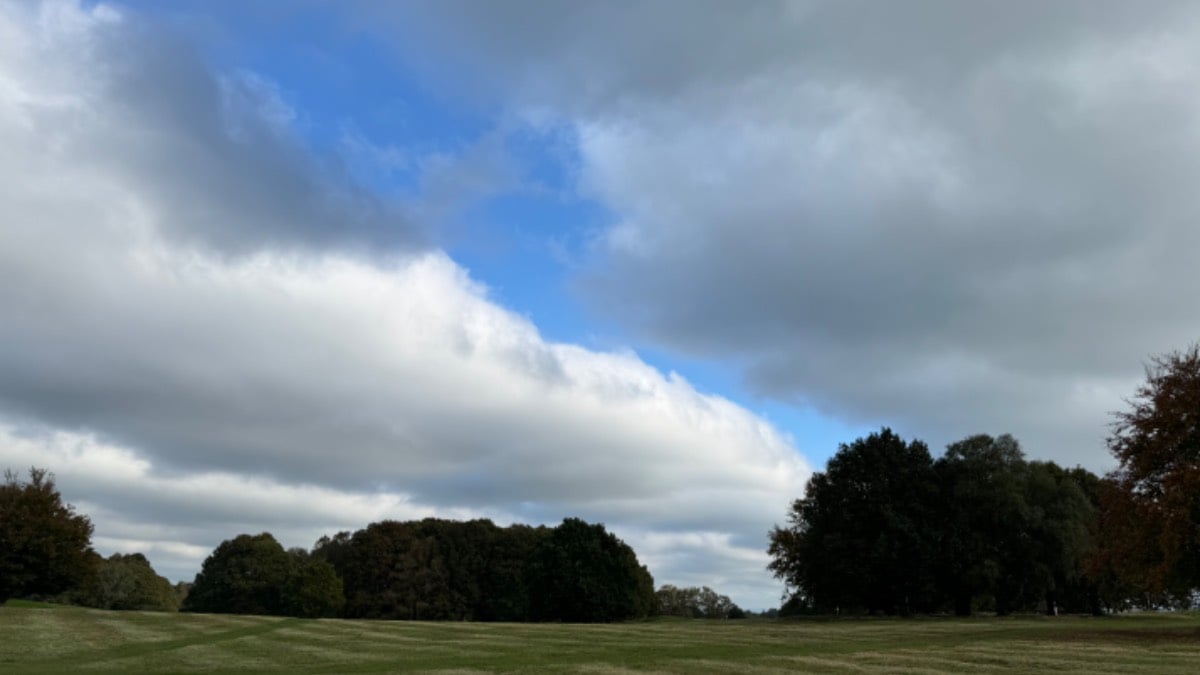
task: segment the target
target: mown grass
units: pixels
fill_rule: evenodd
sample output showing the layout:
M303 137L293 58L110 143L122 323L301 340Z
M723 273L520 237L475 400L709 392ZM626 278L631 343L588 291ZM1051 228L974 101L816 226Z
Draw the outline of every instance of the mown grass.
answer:
M0 672L26 673L275 672L348 673L431 672L629 673L666 672L696 673L859 672L945 673L978 672L1195 673L1200 663L1200 616L1188 614L1094 618L1066 617L1055 618L792 621L656 621L606 625L500 624L306 620L259 617L119 612L11 604L0 608Z

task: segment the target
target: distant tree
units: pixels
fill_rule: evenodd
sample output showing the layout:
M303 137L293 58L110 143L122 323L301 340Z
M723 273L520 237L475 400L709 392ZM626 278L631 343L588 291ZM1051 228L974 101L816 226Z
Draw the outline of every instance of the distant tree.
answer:
M804 497L793 502L788 527L777 527L770 533L770 569L793 590L793 598L784 606L788 611L909 613L928 610L933 602L933 560L936 548L935 504L937 493L932 459L925 444L916 440L907 443L886 427L879 432L840 447L823 472L815 473L808 483Z
M407 522L381 521L358 531L319 539L312 557L330 562L343 581L346 603L342 615L357 618L512 621L606 621L647 615L655 605L652 579L630 548L599 525L590 525L571 518L555 529L517 525L501 529L488 520L458 521L429 519Z
M393 521L373 523L349 536L339 535L330 541L318 541L314 555L331 561L343 581L346 600L344 615L351 618L372 618L389 619L410 618L416 611L417 600L409 595L411 583L407 580L402 558L411 558L409 551L417 537L414 524Z
M290 616L309 618L334 617L339 615L345 604L343 583L332 564L318 557L313 557L302 549L294 549L287 551L292 560L290 573L281 592L281 613Z
M1141 565L1125 564L1117 568L1127 581L1142 586L1148 595L1190 597L1192 589L1200 587L1200 344L1188 349L1153 358L1146 370L1146 379L1129 402L1130 410L1118 412L1108 444L1120 467L1110 475L1117 490L1107 493L1105 522L1114 523L1126 518L1135 518L1140 527L1119 529L1121 537L1105 543L1117 553L1128 555Z
M94 572L95 554L89 545L93 528L88 518L75 512L72 506L63 503L52 476L44 469L32 468L28 482L20 481L18 475L10 470L5 472L5 481L0 487L0 605L12 597L31 595L54 595L85 583Z
M178 596L169 581L156 573L147 559L140 552L126 555L115 553L107 559L98 560L92 581L74 592L72 600L81 605L111 610L176 611L179 607Z
M181 608L183 607L190 592L192 586L191 582L179 581L173 587L177 602L177 606Z
M699 588L680 588L670 584L665 584L656 591L657 613L664 616L675 616L689 618L698 618L701 612L699 608Z
M535 619L574 622L604 622L649 616L655 604L652 578L646 568L638 564L636 555L631 548L599 524L589 524L576 518L568 518L555 528L549 537L543 541L536 555L536 582L532 606Z
M691 618L708 618L717 619L744 618L745 614L728 596L719 594L707 586L699 587L678 588L670 584L662 586L656 593L657 605L657 613L666 616L677 616Z
M264 532L258 535L243 534L221 543L204 562L194 581L183 607L184 611L215 613L277 615L284 613L283 592L293 573L293 559L272 535Z
M532 598L536 584L532 562L543 541L549 537L552 530L543 526L512 525L502 530L498 529L492 536L486 563L480 578L480 603L475 614L476 619L492 621L527 621L532 619Z
M482 617L483 594L490 566L495 558L497 540L507 534L488 519L462 521L428 518L418 523L418 528L424 537L429 538L439 555L440 574L444 584L435 588L439 593L438 597L430 599L431 618L459 620L468 620Z

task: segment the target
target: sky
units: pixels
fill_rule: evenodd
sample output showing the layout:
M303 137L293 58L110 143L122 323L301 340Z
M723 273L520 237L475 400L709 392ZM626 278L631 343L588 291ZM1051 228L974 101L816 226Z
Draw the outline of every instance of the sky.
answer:
M288 547L385 519L435 517L554 524L569 516L603 523L633 547L660 584L709 585L749 609L777 606L784 588L765 571L767 534L839 446L886 425L940 453L946 444L976 433L1016 435L1029 457L1104 472L1115 465L1104 445L1112 415L1136 390L1149 357L1187 347L1200 337L1200 123L1200 8L1193 3L857 1L439 2L0 1L0 467L51 469L66 500L91 518L100 553L141 551L171 580L190 580L213 547L236 534L270 531Z

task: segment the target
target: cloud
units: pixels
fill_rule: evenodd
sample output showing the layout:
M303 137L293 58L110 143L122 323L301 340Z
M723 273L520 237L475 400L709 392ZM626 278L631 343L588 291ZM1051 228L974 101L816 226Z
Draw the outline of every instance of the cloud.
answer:
M1190 255L1200 244L1196 124L1200 17L1188 4L1064 3L1034 7L947 2L889 4L824 2L754 4L658 2L640 5L507 3L469 12L451 2L420 6L421 31L455 46L449 63L494 86L484 90L508 108L573 126L580 152L579 189L616 214L578 285L595 306L669 350L742 364L749 389L859 424L892 424L937 446L976 432L1013 432L1035 456L1102 469L1111 463L1103 446L1109 416L1135 388L1147 356L1185 346L1200 336L1200 322L1186 309L1200 292ZM404 31L394 10L371 9L393 20L391 30ZM432 37L410 48L436 51Z
M346 180L334 164L316 160L289 130L297 117L276 85L250 72L238 71L213 77L186 38L101 4L86 12L67 2L48 2L35 5L5 4L5 44L0 50L5 65L6 141L25 153L41 152L31 170L45 169L70 156L78 169L106 179L110 184L139 184L139 205L156 218L161 232L181 243L229 255L244 255L262 249L410 247L426 238L421 228L404 219L398 209Z
M38 8L0 3L0 203L6 208L0 234L0 466L45 466L58 474L64 495L93 516L101 549L140 548L174 577L183 579L218 542L240 532L273 531L288 545L308 546L317 535L383 518L491 516L499 521L554 522L569 514L605 522L621 536L659 537L654 572L663 582L677 578L669 535L705 532L695 549L743 560L744 605L772 604L777 593L760 560L766 531L801 488L809 470L790 442L768 423L725 399L700 393L679 375L660 373L631 353L606 353L544 340L529 321L489 300L487 289L443 253L413 246L416 227L385 218L386 205L324 171L288 131L298 115L269 83L243 72L214 77L185 48L171 47L146 23L103 6L46 3Z

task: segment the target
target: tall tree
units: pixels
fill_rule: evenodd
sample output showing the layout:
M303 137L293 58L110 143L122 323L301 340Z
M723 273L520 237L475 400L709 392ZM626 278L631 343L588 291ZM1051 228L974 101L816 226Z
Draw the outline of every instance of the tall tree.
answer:
M886 427L879 432L841 446L824 471L813 474L803 497L793 503L787 528L776 527L771 534L769 567L797 593L792 604L804 604L819 612L850 611L901 613L928 610L933 600L934 513L937 492L930 453L922 441L906 442Z
M1021 598L1023 609L1040 605L1049 614L1057 614L1060 610L1077 612L1090 611L1097 613L1098 609L1090 595L1084 569L1084 558L1094 546L1093 529L1098 514L1080 481L1080 475L1092 476L1082 469L1068 471L1051 462L1029 462L1024 495L1028 518L1027 524L1028 550L1025 587Z
M1042 609L1054 614L1063 602L1085 586L1083 559L1092 545L1096 510L1080 482L1092 475L1081 469L1065 470L1051 462L1027 462L1017 441L1010 436L975 435L951 445L935 465L941 492L942 516L938 519L942 541L941 572L943 592L951 598L956 615L968 615L978 600L1001 614ZM1075 612L1085 608L1073 604Z
M996 612L1003 614L1011 612L1020 593L1025 571L1018 568L1027 561L1030 544L1025 529L1028 513L1024 498L1027 464L1017 441L1007 434L996 438L981 433L950 445L936 464L936 471L942 491L941 506L942 551L940 576L944 591L952 598L955 614L970 615L976 596L987 595L994 600Z
M1200 585L1200 344L1153 359L1146 369L1146 379L1129 402L1130 410L1118 412L1108 444L1120 467L1110 475L1120 492L1109 493L1105 518L1110 521L1122 519L1122 514L1112 512L1120 508L1133 513L1142 527L1126 532L1128 539L1105 544L1128 549L1149 548L1137 556L1146 563L1141 570L1125 569L1126 576L1140 577L1141 584L1152 594L1185 595ZM1150 537L1138 537L1139 532Z
M93 527L88 517L76 513L71 505L63 503L52 476L44 469L32 468L28 482L24 482L12 471L5 471L5 481L0 487L0 605L12 597L28 595L54 595L85 583L93 573L96 555L89 545Z

